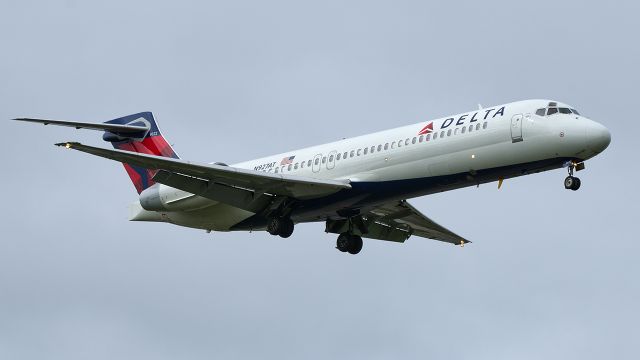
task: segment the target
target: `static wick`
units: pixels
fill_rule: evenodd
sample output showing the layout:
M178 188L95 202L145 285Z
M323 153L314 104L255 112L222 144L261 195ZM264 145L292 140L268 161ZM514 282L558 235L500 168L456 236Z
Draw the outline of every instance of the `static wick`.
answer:
M500 189L503 183L504 179L505 178L500 177L499 180L498 185L498 189Z

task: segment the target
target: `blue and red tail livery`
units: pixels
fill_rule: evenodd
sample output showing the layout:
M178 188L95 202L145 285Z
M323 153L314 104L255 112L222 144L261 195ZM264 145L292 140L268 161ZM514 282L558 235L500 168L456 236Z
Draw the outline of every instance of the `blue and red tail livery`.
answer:
M149 129L138 133L121 133L106 131L103 137L105 141L111 142L116 149L146 154L166 157L178 159L179 158L171 146L162 135L151 112L141 112L105 122L107 124L131 125L136 126L144 126ZM135 187L138 193L155 184L152 179L156 171L124 163L123 164Z

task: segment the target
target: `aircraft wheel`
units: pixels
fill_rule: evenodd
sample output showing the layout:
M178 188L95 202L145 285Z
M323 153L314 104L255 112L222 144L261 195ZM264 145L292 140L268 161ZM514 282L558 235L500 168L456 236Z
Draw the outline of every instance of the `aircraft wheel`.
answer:
M268 232L272 235L278 235L280 232L281 227L282 229L282 219L277 217L272 217L269 221L267 225L267 232Z
M578 179L572 176L567 176L564 181L564 185L565 189L573 189L573 188L575 185L576 181L574 180Z
M349 253L354 255L359 253L361 250L363 246L363 241L361 237L359 236L353 235L350 237L350 241L348 250L347 250Z
M357 254L361 251L363 244L362 237L350 234L345 232L345 233L340 234L338 238L336 243L336 247L339 251L343 252L347 252L351 254Z
M292 220L288 218L282 218L281 221L281 227L279 232L278 235L283 238L287 238L291 236L294 230L294 224Z
M574 183L572 187L571 186L571 190L575 191L579 189L581 185L581 180L579 178L575 177L574 178Z
M344 252L348 251L350 237L348 233L343 233L339 235L339 236L336 243L336 247L339 251Z

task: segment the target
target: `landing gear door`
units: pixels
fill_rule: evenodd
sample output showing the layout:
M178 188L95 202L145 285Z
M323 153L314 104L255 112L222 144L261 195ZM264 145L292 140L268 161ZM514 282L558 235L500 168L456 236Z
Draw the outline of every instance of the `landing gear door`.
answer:
M512 117L511 122L511 131L512 143L520 142L523 141L522 133L522 129L523 115L521 114L517 114Z
M314 157L312 165L312 171L315 173L319 172L321 167L321 162L322 154L318 154L314 156Z

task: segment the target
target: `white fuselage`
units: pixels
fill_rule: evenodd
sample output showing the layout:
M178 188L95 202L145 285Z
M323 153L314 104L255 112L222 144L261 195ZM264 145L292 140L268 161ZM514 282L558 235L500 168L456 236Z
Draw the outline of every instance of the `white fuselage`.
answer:
M601 125L575 113L558 113L548 116L537 115L535 110L547 107L549 100L526 100L477 110L379 132L270 156L233 165L237 167L260 171L325 179L348 179L354 186L358 184L378 185L388 183L402 185L404 181L415 180L407 190L395 189L386 196L402 199L472 185L474 175L489 169L506 169L489 173L477 183L561 167L563 162L587 160L605 149L610 139L608 131ZM160 184L161 199L166 210L160 212L144 211L137 203L132 210L132 220L151 221L168 221L179 225L212 230L224 231L255 214ZM323 204L323 210L308 216L300 215L295 221L315 221L334 215L337 207L345 207L343 203L333 207L329 204ZM470 182L460 182L458 178L440 188L434 188L429 181L424 181L424 188L415 185L422 179L437 178L444 181L457 174L468 174ZM542 161L550 161L539 168L518 168L515 174L513 166L531 164ZM358 201L362 204L366 196L359 194ZM371 201L375 201L375 194L371 194ZM558 107L570 107L559 103Z

